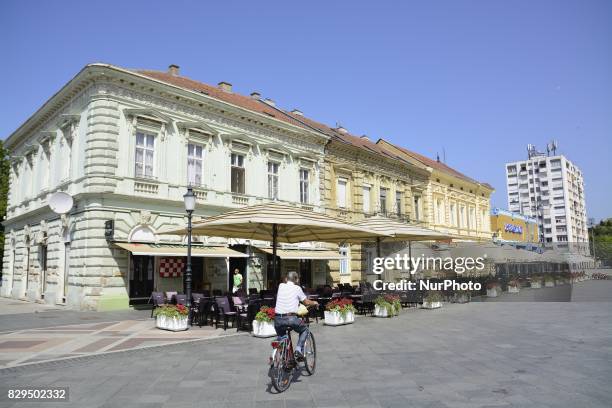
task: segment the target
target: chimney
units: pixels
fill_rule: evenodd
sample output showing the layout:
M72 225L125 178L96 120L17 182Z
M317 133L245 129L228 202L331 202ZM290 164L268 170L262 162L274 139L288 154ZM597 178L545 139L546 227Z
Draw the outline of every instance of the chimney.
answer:
M173 76L179 76L179 71L180 67L179 66L175 64L170 64L167 73Z
M218 83L218 88L225 92L230 93L232 93L232 84L228 82L223 81Z
M301 111L297 109L294 109L290 112L292 113L299 116L304 116L302 111Z
M261 94L259 92L255 91L250 94L250 95L252 99L260 100L261 98Z
M270 99L271 98L267 98L263 101L267 104L274 107L276 106L274 100Z
M340 133L344 134L348 133L347 129L346 129L341 125L338 123L336 123L336 128L335 130Z

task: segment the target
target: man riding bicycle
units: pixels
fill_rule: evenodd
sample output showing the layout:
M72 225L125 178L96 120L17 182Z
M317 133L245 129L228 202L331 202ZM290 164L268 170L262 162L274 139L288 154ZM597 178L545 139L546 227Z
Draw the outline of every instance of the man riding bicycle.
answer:
M307 298L299 284L299 275L294 271L290 271L286 277L286 283L281 283L278 289L275 310L275 320L274 325L276 332L279 337L285 335L287 328L291 328L300 335L294 353L295 357L299 361L303 360L303 348L308 335L308 328L298 315L298 310L301 301L305 306L318 305L318 303Z

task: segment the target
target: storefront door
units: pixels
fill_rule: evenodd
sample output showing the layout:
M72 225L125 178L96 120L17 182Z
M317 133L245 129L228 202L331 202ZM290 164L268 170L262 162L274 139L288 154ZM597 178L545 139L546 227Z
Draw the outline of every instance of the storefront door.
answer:
M192 292L198 293L205 289L204 286L204 259L200 257L192 257Z
M242 290L246 292L247 288L246 281L247 283L247 273L246 269L247 265L247 258L229 258L228 285L230 293L233 289L233 280L234 270L237 268L242 276L243 280ZM246 252L246 247L243 245L236 245L229 248L242 252Z
M153 256L131 256L131 265L129 286L130 298L132 300L145 300L149 298L154 287L155 259Z
M300 282L301 286L309 288L313 287L312 286L312 261L309 259L300 259L299 262L299 270Z

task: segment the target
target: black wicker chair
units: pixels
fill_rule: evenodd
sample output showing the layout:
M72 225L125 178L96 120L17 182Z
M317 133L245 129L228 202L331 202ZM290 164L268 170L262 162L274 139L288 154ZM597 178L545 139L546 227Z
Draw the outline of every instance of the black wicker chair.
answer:
M226 331L230 320L235 328L237 324L237 312L233 310L228 298L229 297L224 296L220 297L215 297L215 315L216 317L215 326L217 329L221 321L223 321L223 327Z
M151 317L153 317L154 310L159 307L163 305L165 302L165 300L163 292L152 292L151 297L150 295L149 303L153 304L151 312Z

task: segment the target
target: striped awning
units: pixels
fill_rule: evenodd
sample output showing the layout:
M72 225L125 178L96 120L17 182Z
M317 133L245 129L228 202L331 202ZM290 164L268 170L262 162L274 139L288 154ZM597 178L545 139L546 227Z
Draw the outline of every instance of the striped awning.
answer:
M141 243L130 243L114 242L116 246L129 251L134 255L164 256L168 257L177 256L187 256L187 245L171 244ZM248 257L248 255L231 249L226 247L206 247L198 245L192 245L192 257L216 257L220 258L233 257Z
M230 238L237 238L268 241L273 241L273 226L276 225L278 242L291 243L314 241L340 243L369 241L385 234L362 227L346 223L341 220L316 212L293 206L274 203L270 203L232 210L217 216L210 217L193 225L193 234ZM181 227L164 231L160 234L182 235L186 234L186 227Z
M340 255L338 251L324 250L299 250L277 249L277 256L282 259L289 260L311 259L309 260L337 260L346 259L346 256ZM272 248L258 248L262 251L269 254L273 254Z

